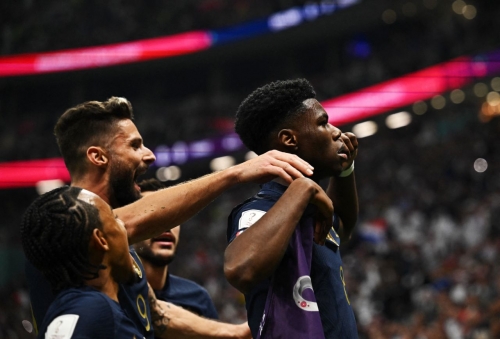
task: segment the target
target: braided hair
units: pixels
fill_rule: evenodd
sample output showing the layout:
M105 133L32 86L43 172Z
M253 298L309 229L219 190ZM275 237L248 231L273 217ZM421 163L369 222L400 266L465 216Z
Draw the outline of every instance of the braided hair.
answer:
M262 154L268 150L271 133L278 128L290 118L302 112L305 107L303 101L311 98L315 98L316 94L311 84L305 79L295 79L297 80L276 81L259 88L250 94L241 104L236 112L235 131L240 137L243 143L251 150L258 154Z
M98 209L94 206L78 198L82 188L65 186L49 192L39 197L28 207L23 216L21 226L21 235L23 248L27 258L44 275L51 285L52 289L56 292L66 288L83 286L85 280L97 278L99 270L106 267L99 265L92 265L89 260L89 244L92 232L96 228L103 229Z

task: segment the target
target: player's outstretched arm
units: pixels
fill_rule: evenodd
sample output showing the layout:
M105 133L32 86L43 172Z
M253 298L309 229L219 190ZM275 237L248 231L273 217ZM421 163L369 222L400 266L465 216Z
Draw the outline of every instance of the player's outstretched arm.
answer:
M115 213L125 223L129 236L129 243L133 243L154 237L168 229L183 223L197 213L227 189L239 183L252 182L265 182L278 177L290 182L305 175L312 175L312 167L306 162L294 155L277 151L270 151L260 156L222 171L218 172L150 194L136 202L121 208L115 209Z
M150 303L154 332L156 338L180 339L211 339L220 338L251 339L251 333L247 323L238 325L219 322L201 317L174 304L156 299L150 287Z
M327 232L331 227L333 208L332 202L320 186L310 179L301 178L292 182L285 192L272 208L254 224L234 239L226 249L225 254L224 270L226 277L231 284L239 290L244 293L266 278L271 276L282 259L294 230L309 203L315 204L318 208L322 219L328 225L320 236L324 240Z
M341 220L340 227L338 234L342 242L349 240L351 236L357 221L359 211L357 191L354 170L350 174L344 177L331 177L327 192L328 196L331 198L335 207L335 211ZM352 133L348 132L346 133L342 133L342 138L350 152L350 157L346 167L347 169L353 164L358 152L358 142L356 136Z

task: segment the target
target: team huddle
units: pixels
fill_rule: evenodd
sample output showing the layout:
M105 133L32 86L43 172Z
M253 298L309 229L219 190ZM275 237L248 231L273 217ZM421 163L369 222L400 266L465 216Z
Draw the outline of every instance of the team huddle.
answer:
M113 97L104 102L89 101L69 109L59 118L54 130L59 147L71 177L71 184L51 191L37 198L24 213L21 226L22 244L28 261L26 268L35 328L41 338L357 338L356 324L346 288L339 245L349 239L357 221L358 206L354 167L358 144L355 134L343 132L330 124L327 113L315 97L315 91L306 79L273 82L257 89L242 102L236 113L235 129L245 145L260 156L230 168L168 188L156 180L136 181L155 160L155 156L145 145L133 121L132 105L126 99ZM240 198L242 203L228 213L227 237L228 243L224 257L224 272L229 282L245 295L248 323L230 324L217 321L217 312L207 292L197 284L169 273L168 266L174 257L179 238L180 225L206 207L224 191L238 184L249 182L263 183L257 196ZM327 188L323 189L319 182L328 178Z

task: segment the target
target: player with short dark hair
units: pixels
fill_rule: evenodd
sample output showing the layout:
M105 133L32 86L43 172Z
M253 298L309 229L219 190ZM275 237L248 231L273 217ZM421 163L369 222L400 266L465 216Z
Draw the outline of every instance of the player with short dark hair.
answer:
M134 247L143 264L149 284L153 288L158 299L172 303L171 310L176 316L170 321L167 334L171 338L199 337L204 338L252 338L247 323L238 325L218 322L218 315L212 300L206 289L194 282L174 275L169 272L168 265L175 259L180 233L180 225L153 238L135 244ZM138 183L141 189L141 195L146 196L165 187L161 181L151 178Z
M27 257L46 277L57 296L48 310L40 329L39 338L125 338L142 337L141 332L124 312L118 303L118 296L120 284L134 283L135 276L132 258L129 256L127 234L122 222L115 218L110 207L96 195L80 188L65 186L45 194L36 199L24 213L21 226L22 244Z
M339 250L340 243L348 240L356 223L358 212L357 195L353 171L358 145L355 135L351 133L343 133L328 122L328 114L315 98L315 93L310 83L304 79L272 82L254 91L241 103L236 115L235 129L246 146L259 154L272 149L295 154L309 162L315 169L311 179L301 178L289 183L277 179L264 184L258 194L233 209L228 222L228 246L225 253L225 274L230 283L245 294L249 324L254 338L292 337L297 338L357 338L355 318L345 288L342 263ZM318 223L328 223L326 241L315 232ZM321 179L331 178L326 193L318 184ZM328 214L328 204L335 208L333 223Z
M153 237L184 222L202 209L225 190L239 183L252 181L279 176L288 181L312 173L311 166L298 157L279 152L270 152L262 156L219 172L160 191L140 199L140 190L136 183L137 177L145 172L155 159L154 154L143 144L143 140L133 121L132 105L124 98L113 97L104 102L90 101L68 109L60 118L55 127L56 138L71 176L71 186L83 188L96 194L115 209L114 213L124 222L130 244ZM153 292L148 287L143 268L137 255L131 246L130 253L138 268L136 272L139 281L131 285L123 285L119 293L120 303L136 326L142 329L142 335L148 339L154 336L163 337L170 318L169 304L156 300ZM47 282L35 268L28 261L26 271L35 323L43 318L54 297Z

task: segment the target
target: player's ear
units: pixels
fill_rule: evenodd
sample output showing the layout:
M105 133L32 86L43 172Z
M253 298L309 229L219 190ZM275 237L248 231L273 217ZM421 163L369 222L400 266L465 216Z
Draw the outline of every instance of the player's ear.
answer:
M289 151L294 152L298 149L298 144L297 137L294 131L290 129L283 129L278 132L278 138L279 142L285 149Z
M102 148L98 146L90 146L87 150L87 157L90 162L94 165L101 167L102 166L107 166L107 165L109 161L109 157L106 151Z
M107 251L109 250L109 246L108 242L104 236L103 232L97 228L95 228L92 233L90 244L91 246L98 250L103 251Z

